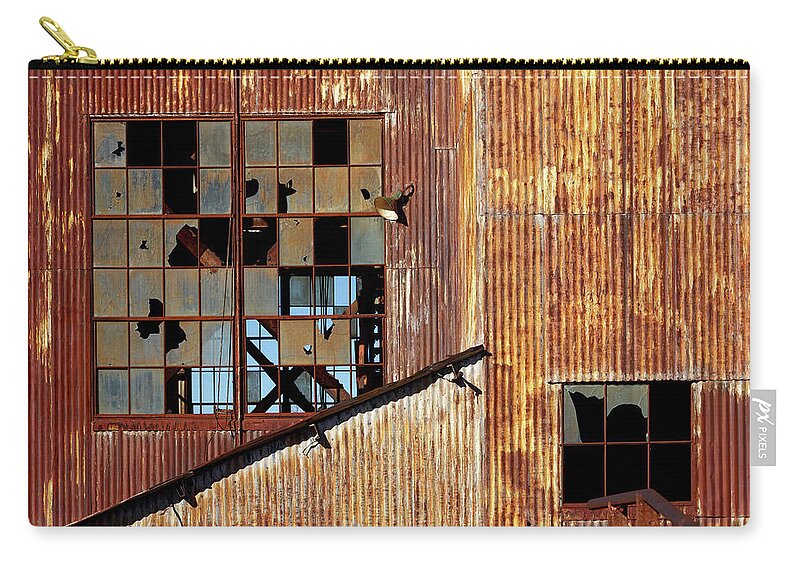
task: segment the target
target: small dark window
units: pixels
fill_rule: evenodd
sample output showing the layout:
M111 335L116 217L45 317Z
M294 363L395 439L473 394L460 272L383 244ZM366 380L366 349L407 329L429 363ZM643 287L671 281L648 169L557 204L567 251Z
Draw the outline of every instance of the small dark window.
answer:
M571 503L584 503L593 498L603 495L603 467L604 459L602 446L571 446L564 448L564 502Z
M166 121L163 123L164 159L164 166L195 166L197 163L197 123L194 121Z
M127 124L127 163L129 167L148 166L161 166L161 124L157 121L129 121Z
M197 213L197 190L196 171L193 169L165 169L163 174L164 186L164 200L166 213L171 214L193 214Z
M314 228L314 244L316 265L346 265L348 261L348 222L346 217L323 217L315 219Z
M583 503L593 498L647 488L655 489L671 501L691 501L691 459L690 450L691 386L684 382L655 382L651 383L623 383L570 385L564 388L563 413L563 499L565 503Z
M313 159L315 165L340 165L347 164L347 120L343 119L322 119L313 121Z

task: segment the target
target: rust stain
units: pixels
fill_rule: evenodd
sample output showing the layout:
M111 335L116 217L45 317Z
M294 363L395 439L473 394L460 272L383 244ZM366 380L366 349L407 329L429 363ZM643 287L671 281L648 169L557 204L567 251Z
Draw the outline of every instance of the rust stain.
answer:
M242 115L359 113L384 116L384 194L414 180L418 190L408 207L409 228L387 227L387 341L405 349L387 351L386 377L395 380L464 347L483 342L495 357L476 367L471 378L485 393L476 399L446 383L355 416L331 433L333 448L299 455L299 443L257 460L213 483L194 508L183 502L170 509L144 517L140 524L380 524L603 525L608 521L581 519L560 510L560 381L694 380L695 512L702 524L743 524L749 514L746 425L749 354L749 72L715 71L691 75L677 71L522 70L514 72L439 70L244 70L238 94L233 71L111 70L99 78L78 69L74 82L43 70L31 82L30 288L31 292L31 520L36 524L64 524L110 505L233 448L227 432L201 432L185 425L170 431L93 430L91 422L88 331L87 220L91 201L86 185L89 157L87 115L234 115L238 96ZM70 347L53 341L70 337Z

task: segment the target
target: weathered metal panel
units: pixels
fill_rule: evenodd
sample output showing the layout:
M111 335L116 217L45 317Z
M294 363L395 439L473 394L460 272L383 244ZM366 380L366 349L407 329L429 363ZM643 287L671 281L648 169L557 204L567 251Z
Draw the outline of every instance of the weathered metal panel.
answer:
M693 213L710 212L749 213L750 203L749 178L749 71L730 71L710 70L705 72L679 71L671 72L674 82L674 119L671 123L671 168L674 178L672 210L676 212Z
M207 480L207 489L196 495L196 508L175 496L175 507L149 511L150 504L137 505L123 516L138 518L137 526L222 525L338 526L477 525L483 524L482 462L483 440L480 430L480 397L470 389L441 380L423 387L407 386L319 424L328 445L309 448L312 441L307 435L286 438L269 444L244 458L239 469L228 463L216 467ZM483 388L482 364L465 369L467 380ZM112 513L97 524L113 524Z
M748 236L741 231L741 216L728 214L688 214L670 216L670 227L675 277L674 346L677 378L693 380L731 380L748 378L749 355L744 359L739 355L748 348L744 344L745 332L749 333L749 312L743 311L743 304L749 305L749 269L742 264L750 260L741 258L743 249L749 247L740 242Z
M729 382L700 382L693 385L694 414L693 423L694 428L693 439L695 458L695 481L697 514L701 519L717 519L717 523L707 520L702 524L742 524L741 520L749 515L749 381L733 381Z
M29 175L29 345L29 516L32 523L63 525L125 498L129 493L146 488L231 446L219 432L202 433L177 429L173 432L97 432L92 429L93 384L90 360L93 353L89 328L91 260L88 246L91 203L89 115L96 114L188 114L233 112L233 73L229 71L206 71L122 70L106 72L98 79L94 70L43 70L30 72L29 89L30 130ZM183 440L195 438L203 443L185 445ZM170 457L181 457L181 463L171 462ZM137 470L143 460L149 467Z
M546 233L545 244L546 314L545 351L547 362L547 378L551 381L611 381L628 379L630 371L630 302L630 249L628 245L630 230L630 220L626 215L580 215L546 216L544 224Z
M97 73L92 70L65 70L56 72L68 79L74 76L88 79L80 90L87 103L84 112L94 115L148 115L155 114L176 115L199 114L232 114L235 109L235 72L230 70L174 70L118 69Z
M92 431L89 328L90 271L88 246L90 206L88 115L235 113L238 95L242 114L375 114L384 116L384 194L415 181L417 192L406 209L410 227L387 226L387 346L403 347L385 352L386 379L397 380L482 338L495 357L473 374L484 394L468 404L445 382L350 418L336 429L334 448L305 457L284 449L216 482L194 514L179 506L192 523L223 524L266 524L554 524L560 523L560 387L549 382L678 379L704 381L695 387L696 496L703 524L740 523L747 515L746 394L749 371L749 97L747 71L565 71L289 70L221 71L111 70L107 79L94 78L95 71L33 71L30 86L30 517L36 524L63 524L112 504L230 449L234 442L226 429L204 433L184 424L171 431ZM171 509L146 522L173 524Z

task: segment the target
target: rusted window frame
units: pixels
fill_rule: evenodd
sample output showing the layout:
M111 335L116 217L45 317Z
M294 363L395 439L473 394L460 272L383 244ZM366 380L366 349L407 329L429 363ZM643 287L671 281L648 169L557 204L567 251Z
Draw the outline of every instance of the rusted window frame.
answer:
M558 448L561 466L560 473L560 488L559 497L562 512L567 513L569 519L575 520L579 518L587 520L605 519L605 513L589 510L586 506L588 502L564 502L564 447L572 447L603 446L603 496L607 495L607 445L638 445L646 447L646 479L649 486L651 477L650 460L650 445L684 444L689 446L690 453L689 484L691 496L689 500L670 502L679 507L693 508L696 503L696 468L693 407L694 403L693 382L680 380L661 380L659 381L627 382L567 382L559 383L559 413L560 423ZM647 395L648 409L646 438L644 442L608 442L607 437L607 414L606 410L608 386L646 385L648 391ZM668 383L686 383L689 390L689 437L685 440L666 440L653 442L650 435L651 405L651 387L656 384ZM565 443L565 425L564 416L567 387L603 386L603 441L582 443Z
M232 316L212 317L197 316L191 317L94 317L94 279L90 279L91 310L89 314L91 341L91 356L87 366L92 380L91 403L93 414L93 430L122 429L151 429L250 430L279 429L309 416L314 412L247 413L247 357L245 349L245 320L243 301L244 266L242 233L243 221L246 217L303 218L346 217L348 221L348 263L336 265L310 265L304 267L311 270L311 301L315 304L316 267L347 267L349 287L354 265L350 264L351 237L349 220L356 217L374 217L376 212L353 212L348 205L348 212L315 212L315 168L332 165L314 164L312 130L311 165L290 166L294 168L308 168L312 171L310 212L273 213L260 215L246 213L244 185L246 168L245 159L245 122L261 120L276 121L312 121L320 119L347 119L348 161L341 166L347 169L347 197L349 205L352 167L369 166L381 168L381 194L386 183L386 153L381 135L381 164L350 165L350 120L380 119L381 133L385 133L385 116L381 114L357 114L247 115L237 114L201 114L188 116L162 115L89 116L90 137L91 219L88 230L88 257L93 276L92 249L93 224L95 219L159 220L163 222L173 219L229 218L231 222L232 247L230 267L232 271L234 312ZM206 322L223 320L231 323L233 382L233 411L228 414L98 414L95 323L101 320L132 323L148 319L163 322L169 320ZM195 121L197 125L198 158L195 166L171 166L165 168L195 168L200 182L199 137L199 123L203 121L229 121L231 126L231 191L231 214L200 214L199 199L197 213L190 214L151 214L97 215L95 209L94 124L103 122L166 121L173 120ZM381 369L381 383L386 382L386 311L378 314L289 316L277 315L270 317L277 320L292 319L378 319L381 324L381 362L362 365L352 362L348 366L354 371L358 365ZM384 279L384 309L386 284L386 248L384 240L383 264L366 265L380 268ZM166 284L163 272L168 266L166 249L162 261L162 295ZM278 169L279 146L276 132L276 165L264 167ZM115 167L125 172L140 167L127 165L127 160L125 167ZM165 364L148 368L165 370L173 367ZM203 265L198 262L198 280L202 275ZM201 291L198 283L198 306L201 302ZM313 381L316 407L317 382ZM166 199L162 182L162 207ZM126 279L131 279L128 265ZM161 141L163 158L163 128ZM127 387L130 395L130 376ZM201 352L203 341L198 341Z

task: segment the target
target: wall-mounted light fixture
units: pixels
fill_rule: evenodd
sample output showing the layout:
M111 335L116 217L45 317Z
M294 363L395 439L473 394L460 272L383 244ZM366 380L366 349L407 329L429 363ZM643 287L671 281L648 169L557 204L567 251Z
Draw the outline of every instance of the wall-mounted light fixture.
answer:
M398 191L390 196L380 196L375 198L374 205L377 212L385 219L389 221L394 221L408 227L407 219L404 212L404 208L415 191L415 186L412 182L406 185L402 191Z

